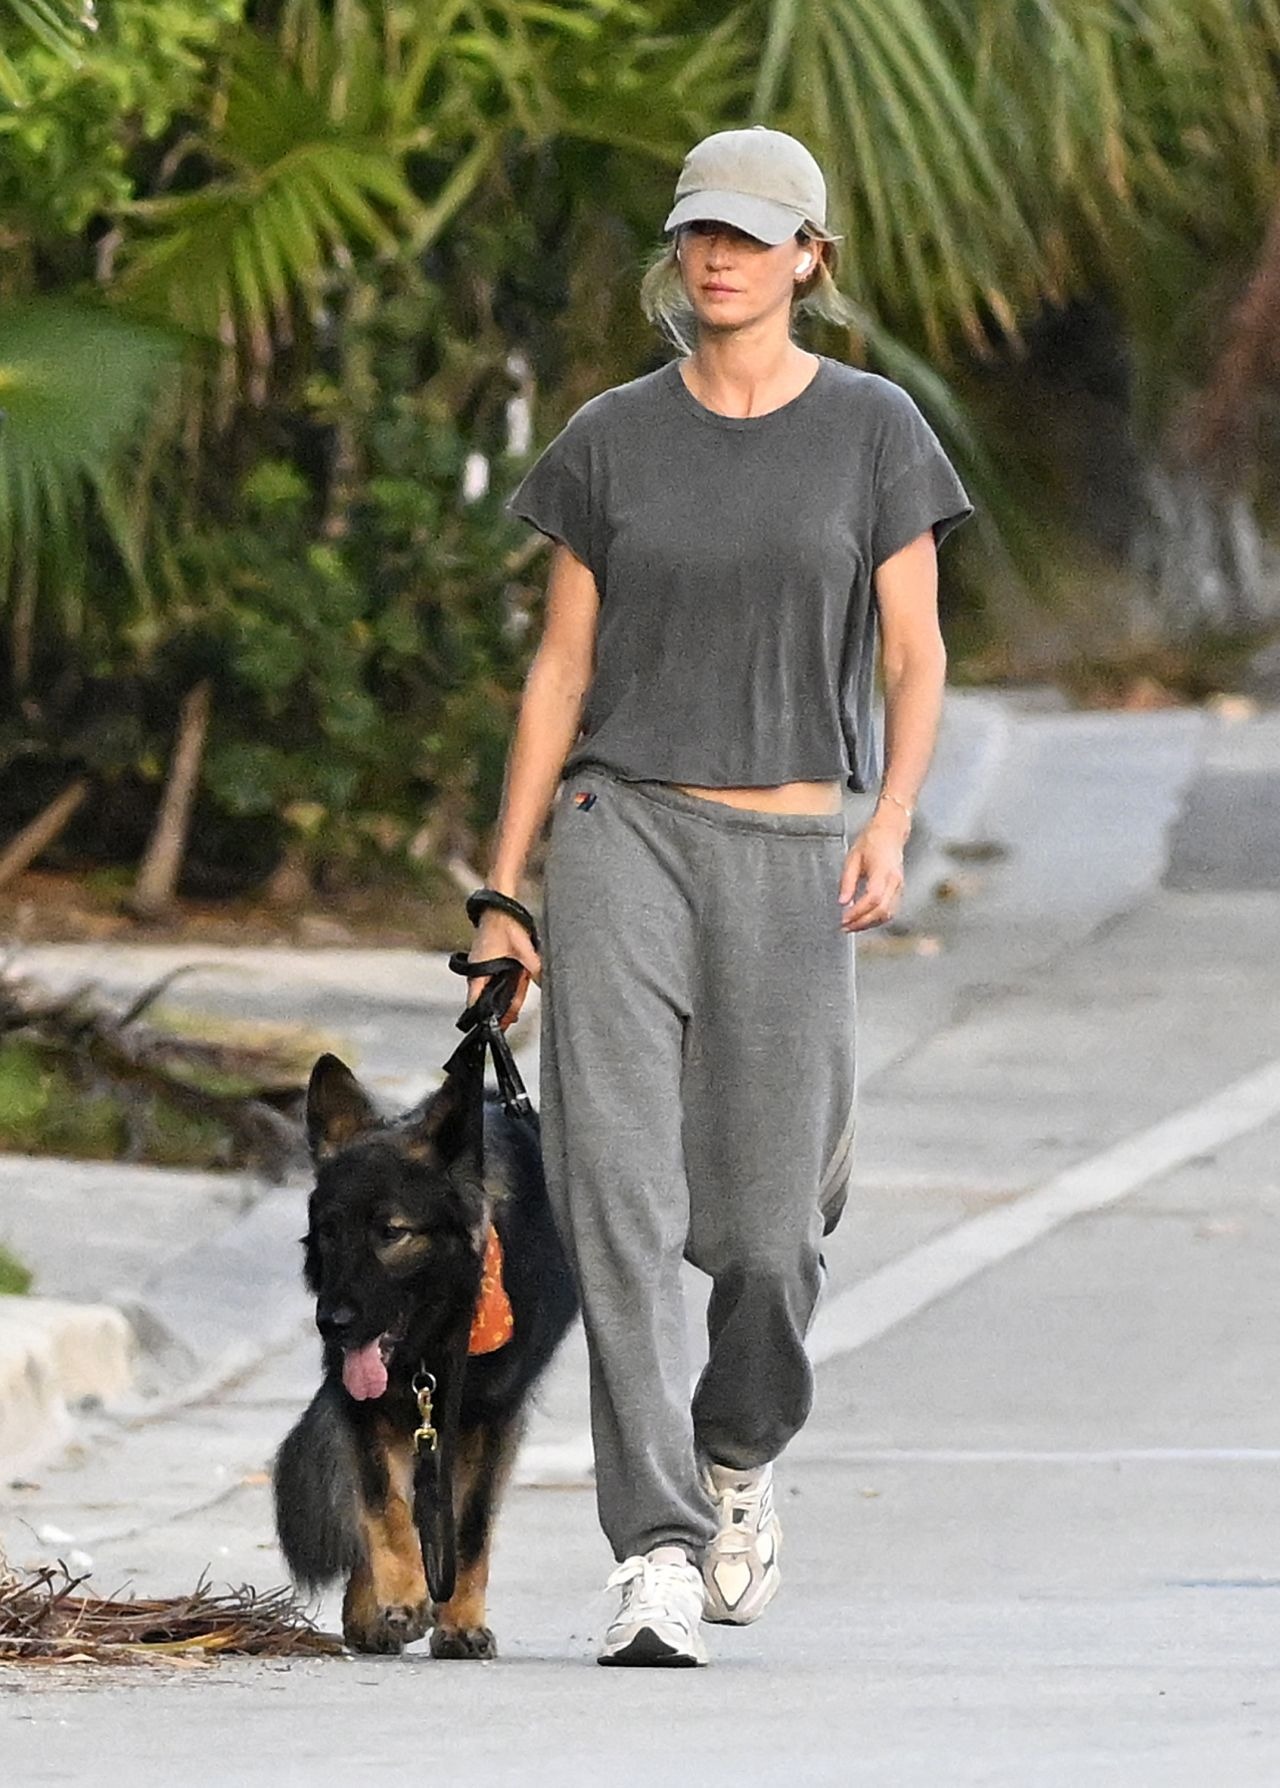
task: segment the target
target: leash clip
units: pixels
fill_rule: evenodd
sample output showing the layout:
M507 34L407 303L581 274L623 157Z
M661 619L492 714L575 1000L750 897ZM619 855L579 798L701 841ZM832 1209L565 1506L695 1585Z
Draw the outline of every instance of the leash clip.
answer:
M412 1387L416 1397L420 1419L420 1424L413 1434L413 1448L416 1456L425 1444L433 1452L437 1451L438 1439L437 1429L432 1425L432 1401L436 1383L434 1374L421 1371L414 1376Z

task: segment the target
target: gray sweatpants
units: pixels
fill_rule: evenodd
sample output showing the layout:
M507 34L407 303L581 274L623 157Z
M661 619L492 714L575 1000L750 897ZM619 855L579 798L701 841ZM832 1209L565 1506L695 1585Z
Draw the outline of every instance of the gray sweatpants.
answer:
M543 878L540 1107L545 1170L554 1212L580 1284L590 1368L591 1414L600 1522L618 1560L668 1542L699 1552L716 1530L711 1508L697 1481L695 1451L742 1469L773 1459L806 1421L814 1385L803 1341L825 1276L819 1247L846 1200L854 1136L854 937L839 930L838 887L846 846L844 818L750 811L588 765L559 786ZM710 1275L709 1357L692 1397L680 1267L682 1256Z

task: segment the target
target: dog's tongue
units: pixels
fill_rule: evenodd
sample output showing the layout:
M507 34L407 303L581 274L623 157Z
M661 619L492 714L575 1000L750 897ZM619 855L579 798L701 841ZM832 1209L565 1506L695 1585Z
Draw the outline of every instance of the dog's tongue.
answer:
M381 1398L387 1387L388 1379L387 1368L382 1358L379 1341L375 1339L360 1348L345 1352L342 1375L345 1389L356 1401Z

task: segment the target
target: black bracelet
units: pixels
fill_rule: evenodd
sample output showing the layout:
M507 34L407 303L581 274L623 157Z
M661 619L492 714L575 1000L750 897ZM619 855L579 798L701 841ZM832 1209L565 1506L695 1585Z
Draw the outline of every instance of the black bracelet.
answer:
M486 886L472 892L467 898L465 905L466 914L473 925L478 925L480 912L487 907L500 910L517 919L528 931L535 950L540 949L539 938L535 919L530 911L517 899Z

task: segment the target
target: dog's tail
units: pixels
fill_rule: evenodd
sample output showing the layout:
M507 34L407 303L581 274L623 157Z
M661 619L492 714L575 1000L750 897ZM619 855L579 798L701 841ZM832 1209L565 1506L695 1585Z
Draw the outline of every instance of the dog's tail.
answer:
M315 1591L357 1567L364 1555L364 1544L357 1516L359 1497L359 1465L354 1439L340 1404L341 1391L327 1380L279 1447L272 1469L276 1524L281 1549L293 1578L308 1591Z

